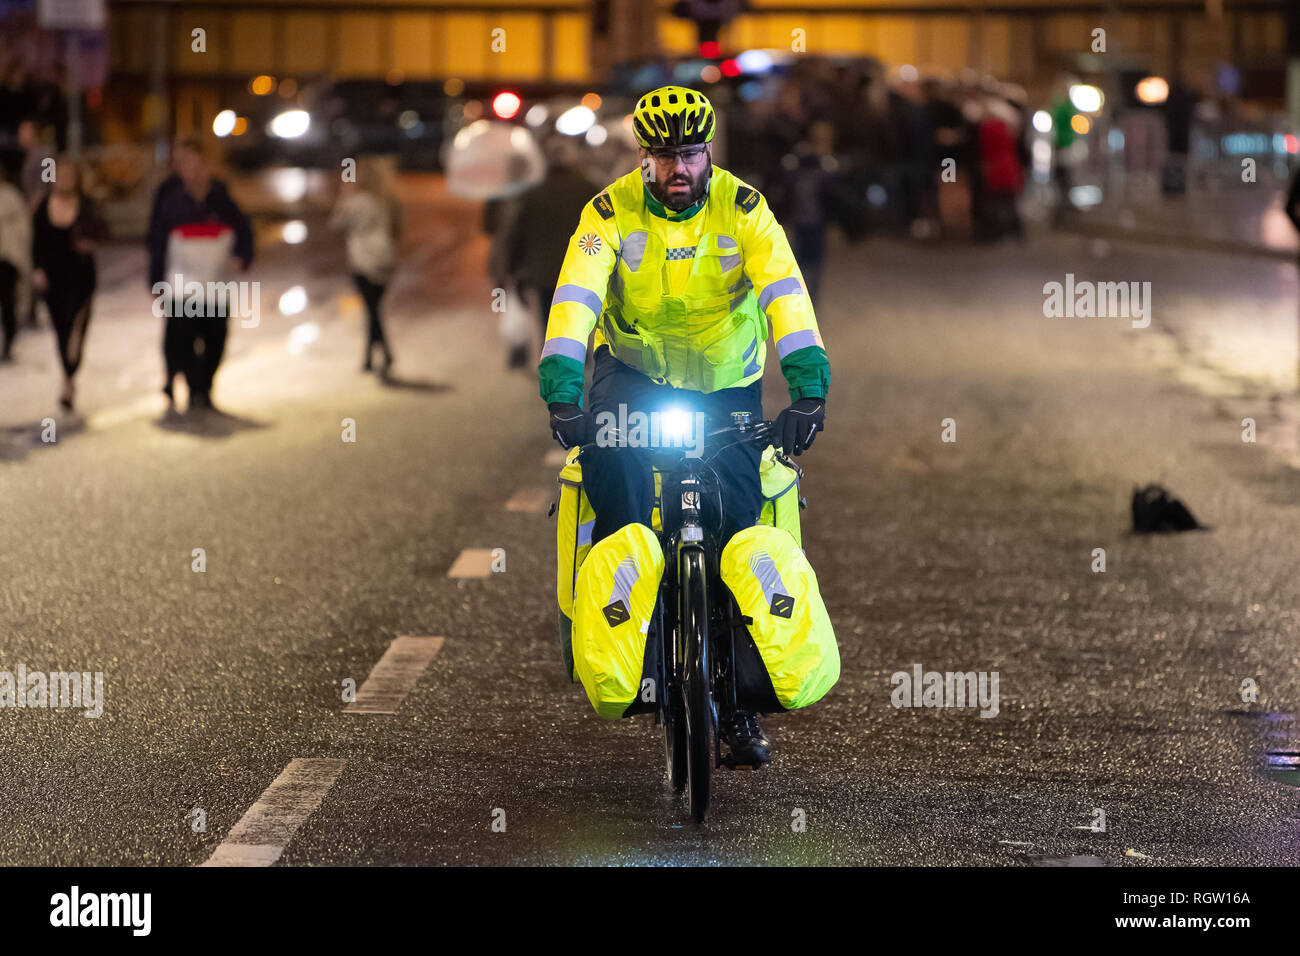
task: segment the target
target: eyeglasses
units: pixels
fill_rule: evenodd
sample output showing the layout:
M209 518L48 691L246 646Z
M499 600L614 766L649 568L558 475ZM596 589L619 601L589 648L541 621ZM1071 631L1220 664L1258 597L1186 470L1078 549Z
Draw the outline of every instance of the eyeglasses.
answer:
M676 149L653 149L647 150L647 154L658 165L674 165L679 158L687 165L697 165L707 157L707 147L701 146L692 148Z

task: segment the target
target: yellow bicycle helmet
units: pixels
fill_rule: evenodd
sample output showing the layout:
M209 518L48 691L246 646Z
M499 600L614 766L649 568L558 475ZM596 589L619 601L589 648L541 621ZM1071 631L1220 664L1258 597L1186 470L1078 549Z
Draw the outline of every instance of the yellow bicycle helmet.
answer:
M667 148L709 143L713 139L716 127L714 110L708 99L703 94L685 87L669 85L653 90L640 98L633 113L633 129L636 140L643 148Z

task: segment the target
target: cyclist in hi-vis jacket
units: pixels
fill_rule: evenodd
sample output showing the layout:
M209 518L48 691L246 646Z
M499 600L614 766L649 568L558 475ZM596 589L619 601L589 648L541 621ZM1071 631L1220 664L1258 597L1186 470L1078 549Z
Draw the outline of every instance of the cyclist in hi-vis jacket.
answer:
M703 412L718 426L731 424L733 412L748 413L752 422L762 421L761 382L767 354L768 323L792 404L777 417L777 441L787 454L801 455L823 426L830 367L811 302L786 237L761 194L710 161L716 121L710 101L697 91L668 85L642 96L632 116L642 167L618 179L586 205L568 247L552 304L539 370L541 397L548 403L552 433L564 448L593 441L601 413L651 413L676 405ZM600 442L583 456L583 483L596 515L593 543L632 523L650 524L654 492L651 464L639 449ZM725 450L711 463L722 487L722 541L757 522L761 510L760 449L745 442ZM736 757L767 763L771 747L752 713L736 713L718 729ZM594 372L587 410L582 405L587 342L594 329Z

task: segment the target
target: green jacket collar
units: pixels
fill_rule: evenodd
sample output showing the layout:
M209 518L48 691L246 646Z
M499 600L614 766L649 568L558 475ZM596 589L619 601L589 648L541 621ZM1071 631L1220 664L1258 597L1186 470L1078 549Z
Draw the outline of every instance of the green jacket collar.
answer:
M647 207L652 214L668 221L679 222L691 219L706 205L712 180L711 176L703 196L695 203L680 212L670 210L653 196L648 187L643 185L644 196Z

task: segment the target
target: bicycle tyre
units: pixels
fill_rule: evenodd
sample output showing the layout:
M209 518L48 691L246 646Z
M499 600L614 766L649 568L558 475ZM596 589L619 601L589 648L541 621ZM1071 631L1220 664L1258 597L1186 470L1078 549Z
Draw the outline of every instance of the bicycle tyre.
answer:
M680 581L680 622L683 648L682 693L687 742L687 798L691 818L696 824L703 823L709 809L712 768L716 749L716 718L712 697L708 640L709 612L704 556L702 551L693 548L682 551Z

